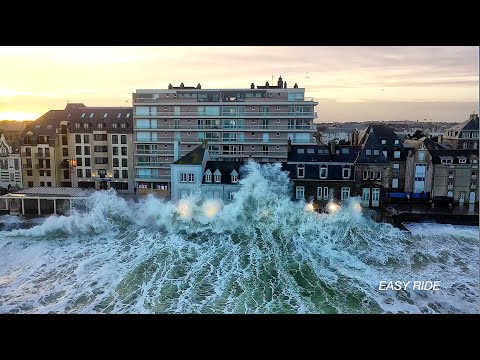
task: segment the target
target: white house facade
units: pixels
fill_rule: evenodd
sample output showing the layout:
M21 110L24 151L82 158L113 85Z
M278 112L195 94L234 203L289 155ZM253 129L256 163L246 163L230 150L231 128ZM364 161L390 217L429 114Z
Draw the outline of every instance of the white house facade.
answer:
M16 149L5 140L4 134L0 134L0 187L7 188L10 186L14 188L23 188L22 177L22 172L20 154L20 146Z

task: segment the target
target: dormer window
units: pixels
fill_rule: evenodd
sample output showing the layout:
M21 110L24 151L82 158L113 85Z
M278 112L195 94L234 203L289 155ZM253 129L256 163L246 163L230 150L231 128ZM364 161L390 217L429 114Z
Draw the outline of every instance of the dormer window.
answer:
M93 118L94 114L95 113L91 113L90 116L90 118Z
M108 113L104 113L104 116L102 117L106 118L108 115Z
M371 154L371 150L369 149L368 148L365 152L367 156L370 156Z
M80 129L81 127L81 123L75 123L75 129Z
M343 166L342 172L342 176L345 180L346 179L350 178L351 170L350 166L349 165L344 165L346 166Z
M326 179L328 175L328 166L326 165L321 165L320 168L320 178L322 179Z
M400 144L400 140L399 139L395 139L394 142L395 145L399 145Z
M374 155L377 156L379 155L379 150L374 150Z
M210 170L208 168L205 172L205 182L207 183L211 183L212 181L212 174Z
M121 117L121 113L118 113L117 118L120 118Z
M129 118L131 114L132 113L127 113L126 118Z
M98 129L102 129L103 127L103 123L98 123L97 126Z
M221 172L217 169L214 173L214 182L217 183L221 183Z
M112 129L116 129L118 127L118 123L112 123Z
M304 178L305 176L305 166L303 165L297 165L297 178Z
M231 173L231 183L235 184L238 183L238 174L236 170L234 169Z
M386 139L382 139L381 142L382 145L385 145L386 143Z
M87 113L82 113L81 118L84 118L86 114Z

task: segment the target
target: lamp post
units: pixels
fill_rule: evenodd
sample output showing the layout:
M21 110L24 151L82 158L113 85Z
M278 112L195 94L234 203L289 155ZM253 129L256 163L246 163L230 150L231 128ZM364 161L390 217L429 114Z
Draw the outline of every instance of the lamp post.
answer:
M77 163L76 159L69 159L68 162L71 175L72 185L73 188L73 183L74 171L75 167L76 169ZM78 179L77 181L77 188L78 186Z

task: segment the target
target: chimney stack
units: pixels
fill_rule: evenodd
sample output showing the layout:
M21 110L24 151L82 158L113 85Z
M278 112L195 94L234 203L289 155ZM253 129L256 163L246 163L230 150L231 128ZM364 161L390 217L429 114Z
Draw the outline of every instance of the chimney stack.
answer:
M201 85L202 84L198 83L196 88L199 89L201 89Z
M250 87L251 89L255 89L255 86L253 82L252 82Z
M287 152L290 153L291 151L291 140L289 137L288 142Z
M298 88L298 86L296 82L294 85L294 88Z
M330 153L331 155L335 155L336 151L336 142L337 141L334 140L330 141Z
M288 88L287 87L287 83L285 80L284 85L284 89Z
M183 81L180 85L180 88L184 88L184 84Z
M268 80L265 84L266 87L269 87L269 83Z
M283 88L283 81L281 75L278 80L278 83L277 84L279 88Z
M168 85L168 89L173 89L173 87L171 83Z

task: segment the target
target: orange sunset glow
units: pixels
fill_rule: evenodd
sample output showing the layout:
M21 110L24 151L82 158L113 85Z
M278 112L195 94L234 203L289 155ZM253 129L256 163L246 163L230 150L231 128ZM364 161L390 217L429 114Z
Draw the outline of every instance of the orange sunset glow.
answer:
M479 56L478 47L0 47L0 120L33 120L51 109L63 109L68 102L82 102L89 106L131 106L131 94L137 89L166 88L169 83L192 85L201 83L203 88L247 88L251 83L262 84L282 76L291 87L295 83L306 89L306 96L313 96L318 102L318 121L350 121L415 119L439 121L464 121L472 111L478 112Z

